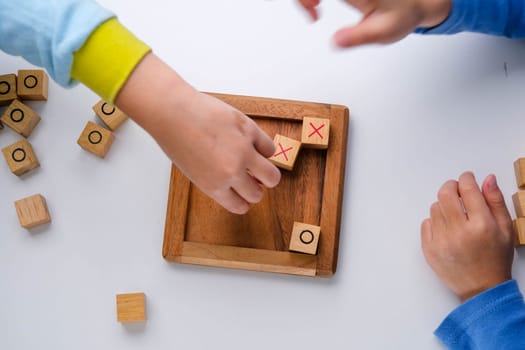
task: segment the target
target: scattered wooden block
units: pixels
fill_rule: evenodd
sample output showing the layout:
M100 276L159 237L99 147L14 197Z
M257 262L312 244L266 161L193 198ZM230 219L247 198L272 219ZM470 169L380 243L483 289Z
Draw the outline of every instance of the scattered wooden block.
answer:
M96 155L101 158L104 158L111 146L115 138L112 132L90 121L89 120L77 142L81 147L90 152Z
M120 294L116 296L117 308L117 318L118 322L138 322L146 320L145 311L145 293L131 293L129 294Z
M5 158L10 169L15 175L20 176L40 166L40 164L35 154L31 145L27 140L24 139L2 149L2 152Z
M108 103L101 99L97 104L93 106L93 109L96 114L104 123L109 129L113 131L117 129L122 123L128 119L127 115L125 114L119 109L111 104Z
M16 132L25 137L29 137L33 130L40 121L39 115L29 107L18 100L14 100L8 107L4 113L0 118L0 121L7 125L11 128Z
M0 75L0 105L6 105L10 103L17 98L17 78L15 74L8 74L4 75Z
M298 222L294 222L292 234L291 236L289 250L292 251L310 254L313 255L317 254L318 245L320 233L320 227L318 226Z
M27 100L47 100L48 96L48 77L44 70L18 70L17 87L17 93L19 98Z
M525 217L525 191L520 191L513 194L512 198L517 218L518 217Z
M41 194L38 194L22 199L15 201L14 203L19 220L21 226L27 229L33 228L47 223L51 222L51 218L48 210L45 198Z
M330 120L328 119L322 118L304 117L303 122L301 141L304 148L328 149L329 140Z
M274 155L268 159L272 162L272 163L281 168L288 170L292 170L294 166L298 154L301 147L301 142L278 134L276 134L274 138L274 143L276 151Z
M516 245L525 245L525 218L521 218L519 217L513 221L514 227L514 229L516 233Z

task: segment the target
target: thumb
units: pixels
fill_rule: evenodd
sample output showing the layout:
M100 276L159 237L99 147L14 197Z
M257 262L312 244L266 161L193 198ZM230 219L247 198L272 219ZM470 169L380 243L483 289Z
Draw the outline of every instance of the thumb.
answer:
M497 183L495 175L489 174L485 179L482 185L482 192L486 202L498 225L503 232L512 232L512 221L508 210L506 206L504 197Z

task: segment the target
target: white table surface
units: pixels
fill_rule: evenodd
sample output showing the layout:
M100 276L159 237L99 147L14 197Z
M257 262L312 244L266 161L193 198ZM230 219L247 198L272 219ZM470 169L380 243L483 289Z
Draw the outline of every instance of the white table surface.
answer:
M321 22L312 25L293 1L268 1L214 0L129 2L122 0L100 1L119 14L120 19L199 90L340 104L349 106L351 113L338 273L331 280L170 264L161 255L170 163L153 140L130 120L116 132L116 141L104 161L83 150L75 143L86 121L96 119L90 107L99 99L82 85L68 91L51 82L48 102L29 102L43 118L30 138L42 167L21 179L12 174L3 160L0 164L0 349L441 349L432 332L458 302L428 267L421 252L419 226L442 183L470 168L480 178L495 173L512 209L510 197L516 190L512 161L525 154L525 43L471 34L448 37L411 36L398 44L337 51L330 44L330 36L339 26L356 21L360 16L340 2L324 1ZM29 232L19 226L12 201L41 192L47 199L53 223ZM115 294L142 290L147 296L148 321L141 325L125 326L116 322ZM0 53L0 74L33 67L21 59ZM525 251L518 251L514 267L514 277L525 284ZM0 148L20 139L12 130L0 130Z

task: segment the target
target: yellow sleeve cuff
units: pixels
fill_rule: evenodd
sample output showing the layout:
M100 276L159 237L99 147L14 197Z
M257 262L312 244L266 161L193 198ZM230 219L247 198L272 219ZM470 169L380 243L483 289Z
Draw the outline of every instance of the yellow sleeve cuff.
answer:
M112 18L101 24L89 37L80 49L74 53L71 78L81 82L108 102L113 103L120 90L135 68L145 55L151 51L150 47L136 37L128 30L115 18Z

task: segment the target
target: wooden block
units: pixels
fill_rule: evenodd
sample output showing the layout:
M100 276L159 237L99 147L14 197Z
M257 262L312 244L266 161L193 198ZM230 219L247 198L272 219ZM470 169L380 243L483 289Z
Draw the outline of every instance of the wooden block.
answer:
M518 218L513 221L514 227L514 229L516 233L516 245L518 246L525 245L525 218Z
M2 149L2 152L5 158L10 169L15 175L20 176L40 166L40 164L33 150L31 144L26 140L24 139Z
M17 93L19 98L27 100L47 100L48 96L48 77L44 70L18 70L17 87Z
M301 141L304 148L328 149L329 140L330 119L320 118L304 117L303 122Z
M294 222L292 234L290 239L290 243L289 250L292 251L316 255L317 251L320 233L320 228L321 227L298 222Z
M517 186L521 188L525 187L525 158L518 158L514 163L515 176L516 178Z
M104 123L109 129L113 131L117 129L124 121L128 119L127 115L125 114L119 109L111 104L108 103L101 99L97 104L93 106L93 109L96 114Z
M15 74L8 74L4 75L0 75L0 105L6 105L10 103L17 98L17 78Z
M145 309L145 293L131 293L129 294L120 294L116 296L117 308L117 318L118 322L138 322L146 320Z
M37 194L32 196L16 201L14 203L19 220L21 226L28 229L45 224L51 222L51 218L48 210L45 198L41 194Z
M104 158L111 146L115 138L112 132L90 121L89 120L77 142L81 147L90 152L96 155L101 158Z
M525 191L520 191L513 194L512 198L517 218L518 217L525 217Z
M8 107L4 113L0 118L2 122L11 128L16 132L25 137L29 137L33 130L40 121L39 115L29 107L18 100L14 100Z
M301 147L301 142L281 135L277 133L274 138L274 143L276 151L274 155L268 159L272 162L272 163L281 168L288 170L292 170L294 166L298 154Z

